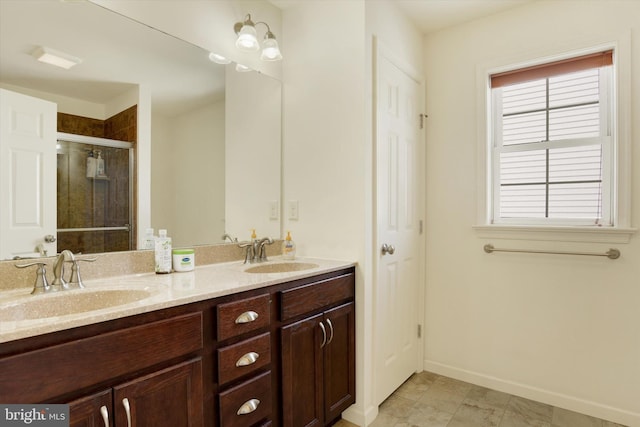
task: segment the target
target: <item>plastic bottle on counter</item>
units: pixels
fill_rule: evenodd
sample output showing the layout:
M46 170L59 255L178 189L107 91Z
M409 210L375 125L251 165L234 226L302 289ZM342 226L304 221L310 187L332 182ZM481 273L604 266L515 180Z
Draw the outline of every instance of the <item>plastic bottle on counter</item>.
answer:
M291 237L290 231L287 231L287 235L283 243L282 248L282 258L286 260L292 260L295 258L296 250L296 246L294 242Z
M173 249L172 253L173 255L173 267L174 271L179 272L184 272L193 271L195 267L195 253L194 249L186 248L182 249Z
M159 236L155 240L155 272L158 274L166 274L171 272L172 262L172 255L171 238L167 236L167 229L159 229Z
M150 250L154 250L155 248L155 242L156 238L154 235L154 229L152 228L147 228L145 231L145 236L144 236L141 249Z

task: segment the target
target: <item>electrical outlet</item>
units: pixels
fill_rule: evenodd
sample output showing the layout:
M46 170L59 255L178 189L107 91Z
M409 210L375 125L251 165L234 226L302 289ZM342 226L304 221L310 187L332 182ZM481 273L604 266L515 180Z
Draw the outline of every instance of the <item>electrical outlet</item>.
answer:
M290 220L298 220L299 218L299 205L297 200L292 200L288 202L288 215Z

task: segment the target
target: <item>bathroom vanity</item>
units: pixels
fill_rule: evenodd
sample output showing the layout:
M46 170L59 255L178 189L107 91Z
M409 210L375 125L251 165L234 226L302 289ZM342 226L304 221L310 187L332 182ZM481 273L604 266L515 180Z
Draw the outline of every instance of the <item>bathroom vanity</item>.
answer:
M14 403L70 403L71 426L192 426L278 426L331 425L355 399L355 270L352 264L318 262L318 268L288 273L246 273L239 265L197 267L195 272L162 276L142 275L119 280L134 288L154 283L158 288L150 298L104 313L73 314L66 324L63 316L50 318L51 322L59 321L62 329L41 333L51 327L35 321L32 330L6 331L11 325L0 327L0 337L14 337L0 344L0 401ZM17 320L17 330L25 324Z

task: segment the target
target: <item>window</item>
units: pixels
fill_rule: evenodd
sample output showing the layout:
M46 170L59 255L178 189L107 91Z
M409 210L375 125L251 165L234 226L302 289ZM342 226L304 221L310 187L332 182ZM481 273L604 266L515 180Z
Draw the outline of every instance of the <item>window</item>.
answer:
M597 53L491 75L491 186L492 194L491 223L496 224L539 225L614 225L613 208L614 159L613 122L613 52L609 50Z

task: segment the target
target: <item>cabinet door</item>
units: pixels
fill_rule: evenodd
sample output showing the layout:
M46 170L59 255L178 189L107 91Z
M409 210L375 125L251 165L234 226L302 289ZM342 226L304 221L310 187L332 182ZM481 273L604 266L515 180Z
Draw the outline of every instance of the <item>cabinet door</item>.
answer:
M82 398L69 403L70 427L113 427L112 395L111 388L99 393Z
M183 363L134 380L114 388L114 406L117 426L154 427L203 427L202 360L199 358L192 361Z
M328 341L324 348L324 380L325 421L331 421L338 417L348 407L355 402L355 303L349 303L325 312L324 323L328 330Z
M323 334L320 325L324 317L320 314L302 320L282 328L282 378L283 408L283 427L306 427L323 425L324 420L323 389L323 360L321 346L323 339Z

